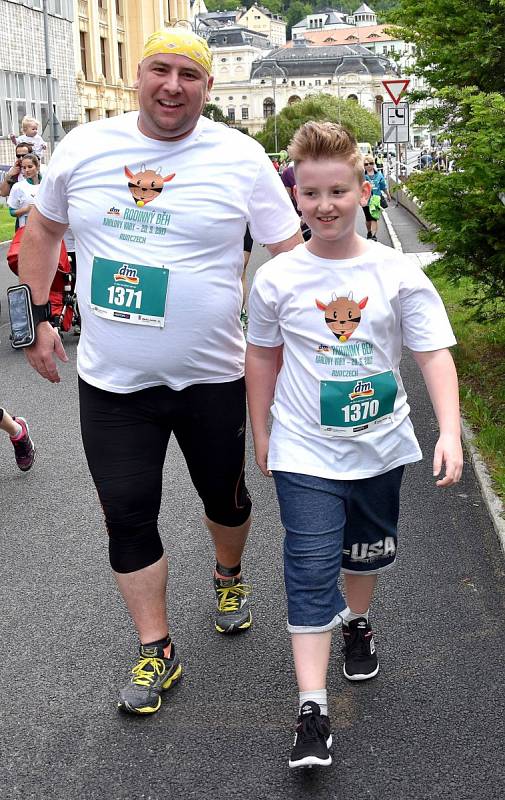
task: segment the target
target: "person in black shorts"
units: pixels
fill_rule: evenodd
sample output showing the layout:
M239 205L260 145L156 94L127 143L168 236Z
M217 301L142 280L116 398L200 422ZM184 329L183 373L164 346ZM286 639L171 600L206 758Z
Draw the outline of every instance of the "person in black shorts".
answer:
M273 254L293 248L300 240L298 219L265 152L255 140L200 115L212 86L212 55L205 40L180 27L156 32L147 40L138 70L139 111L90 123L70 131L53 155L25 235L19 275L30 285L34 304L44 304L56 265L55 255L68 224L74 233L78 263L77 292L82 323L78 359L81 428L87 460L103 508L109 540L109 557L116 581L138 632L141 646L128 683L119 691L119 709L146 716L160 709L161 695L179 679L182 668L169 632L166 608L167 564L158 525L165 455L172 432L179 443L204 509L204 521L214 541L216 556L213 585L216 599L215 629L224 635L243 631L251 626L250 587L242 578L241 559L250 525L251 503L244 481L246 411L243 366L245 345L241 322L244 227ZM29 361L45 379L60 381L54 357L67 360L60 340L48 322L38 324L35 344L26 350ZM182 569L178 589L193 597L192 577Z

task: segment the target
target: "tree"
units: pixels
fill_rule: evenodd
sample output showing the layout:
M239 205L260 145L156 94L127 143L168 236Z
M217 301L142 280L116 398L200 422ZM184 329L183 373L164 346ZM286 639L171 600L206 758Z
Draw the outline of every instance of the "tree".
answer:
M415 119L431 124L450 145L454 171L444 174L431 171L412 177L407 183L421 205L424 218L432 225L426 237L442 256L441 264L452 279L469 276L479 289L477 303L505 298L505 207L499 196L505 191L505 56L502 46L505 36L505 0L476 0L470 5L462 0L401 0L392 17L398 37L416 45L416 63L412 71L427 82L427 91L416 94L434 101Z
M223 113L220 107L213 103L206 103L202 111L202 115L214 121L219 122L228 123L228 120Z
M381 137L381 127L377 115L364 109L352 100L340 100L328 94L309 95L305 100L286 106L277 116L277 136L279 149L286 149L295 131L305 122L309 120L340 122L355 135L358 141L365 141L375 144ZM263 130L256 137L268 152L274 152L275 148L274 127L274 117L269 117Z

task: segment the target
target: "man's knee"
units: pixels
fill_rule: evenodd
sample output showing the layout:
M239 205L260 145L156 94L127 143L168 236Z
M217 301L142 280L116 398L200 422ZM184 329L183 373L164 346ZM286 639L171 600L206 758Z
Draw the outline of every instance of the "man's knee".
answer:
M163 554L163 546L159 534L156 519L140 524L127 526L121 523L113 523L106 521L109 538L109 556L112 569L119 573L130 573L148 567L160 559Z

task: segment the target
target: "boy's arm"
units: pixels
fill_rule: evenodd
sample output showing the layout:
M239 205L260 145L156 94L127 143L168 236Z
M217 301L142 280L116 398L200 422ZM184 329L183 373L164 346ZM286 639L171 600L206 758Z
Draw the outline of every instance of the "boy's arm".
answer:
M448 349L444 348L439 350L424 352L411 351L413 356L421 370L438 422L440 434L435 448L433 464L433 474L436 478L440 475L443 465L445 465L445 476L436 481L436 486L445 487L455 484L460 480L463 464L463 455L461 441L459 398L457 373L452 357Z
M249 344L247 346L245 368L248 405L257 463L264 476L272 476L267 467L269 440L268 423L271 403L273 399L276 381L282 354L283 345L272 347L265 347Z

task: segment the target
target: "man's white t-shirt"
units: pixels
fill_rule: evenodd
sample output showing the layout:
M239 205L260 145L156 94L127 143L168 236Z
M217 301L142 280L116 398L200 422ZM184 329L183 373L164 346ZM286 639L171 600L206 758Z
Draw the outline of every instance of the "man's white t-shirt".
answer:
M399 370L403 344L414 351L432 351L455 345L455 339L443 304L437 292L422 270L400 253L371 241L365 254L350 259L334 260L320 258L310 253L304 244L269 261L258 270L250 295L248 341L256 346L273 347L283 344L283 365L277 381L272 411L273 419L268 458L268 469L308 474L333 479L362 479L383 473L403 464L414 462L422 457L409 416L409 407Z
M36 202L40 213L52 220L70 225L76 239L77 291L83 328L78 351L78 375L97 388L124 393L164 384L177 390L196 383L228 382L243 376L244 342L240 324L242 298L243 238L247 222L254 240L267 245L288 239L299 229L299 222L278 176L260 145L253 138L202 117L190 136L175 142L154 140L143 135L137 127L138 112L82 125L68 134L53 155ZM137 294L146 274L152 285L151 307L137 314L137 325L123 320L135 317L129 312L146 299ZM103 305L118 302L117 311L103 311ZM163 326L145 323L154 316ZM155 304L164 306L152 314Z

